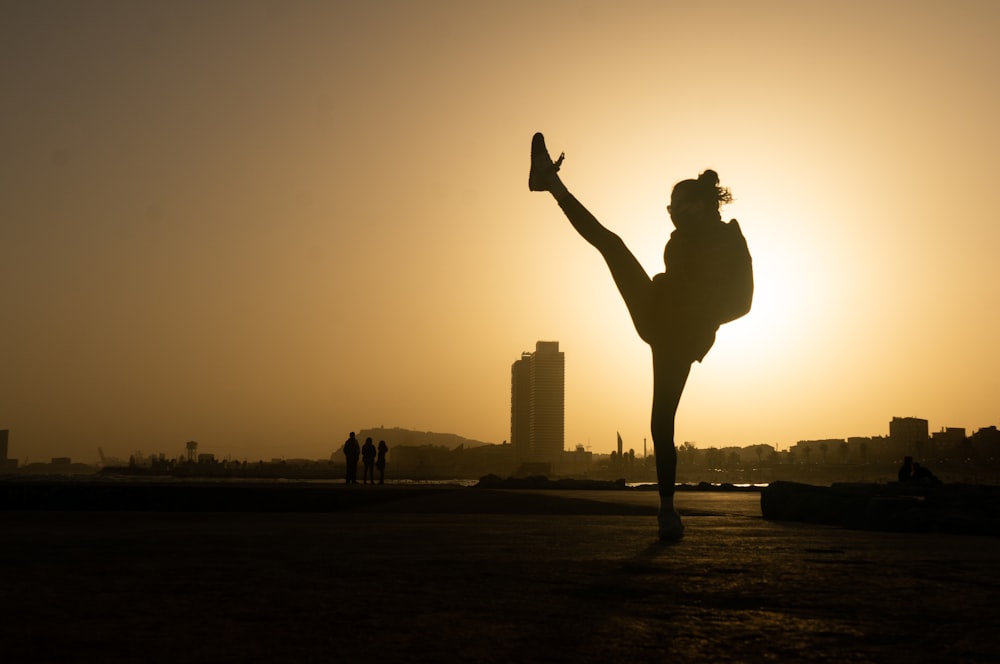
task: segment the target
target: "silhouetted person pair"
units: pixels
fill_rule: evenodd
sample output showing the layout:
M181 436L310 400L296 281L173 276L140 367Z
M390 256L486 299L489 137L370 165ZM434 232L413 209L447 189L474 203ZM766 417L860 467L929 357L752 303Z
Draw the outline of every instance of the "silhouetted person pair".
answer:
M913 460L912 456L905 456L902 464L898 472L898 480L902 483L911 483L923 486L936 486L942 483L928 468Z
M360 445L357 440L355 432L350 432L348 440L344 442L343 451L345 456L346 466L346 484L356 484L357 467L361 451Z
M674 507L677 455L674 443L675 414L693 362L702 360L713 344L719 327L748 313L753 293L752 259L737 221L722 222L719 207L733 199L728 189L719 186L718 174L708 169L696 179L683 180L674 186L667 210L675 227L664 250L665 271L650 278L620 238L601 224L567 189L558 174L564 155L552 162L541 133L535 134L532 141L529 190L550 192L578 233L601 253L623 298L639 336L651 346L654 378L651 422L660 497L659 536L663 541L679 541L685 529Z
M363 483L367 484L370 480L374 485L374 468L376 453L377 453L371 437L367 437L361 451L363 465L364 467Z

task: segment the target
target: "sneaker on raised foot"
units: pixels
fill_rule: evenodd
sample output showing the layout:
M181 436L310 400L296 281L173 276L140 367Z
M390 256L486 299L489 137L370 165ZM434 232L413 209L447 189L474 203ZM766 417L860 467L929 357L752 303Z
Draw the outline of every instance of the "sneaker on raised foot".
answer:
M659 539L664 542L678 542L684 537L684 527L679 515L673 508L665 510L661 509L658 515Z
M552 178L559 169L566 155L562 153L557 161L553 162L550 157L542 133L535 133L532 140L531 151L531 162L529 176L529 191L545 191L549 190Z

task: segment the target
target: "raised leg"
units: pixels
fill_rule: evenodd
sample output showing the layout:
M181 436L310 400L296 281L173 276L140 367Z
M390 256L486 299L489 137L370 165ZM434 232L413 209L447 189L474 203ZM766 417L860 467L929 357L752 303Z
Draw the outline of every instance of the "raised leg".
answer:
M529 188L533 191L548 191L555 199L574 228L583 238L600 252L611 272L614 281L624 301L639 335L648 342L652 339L651 302L652 293L651 280L647 273L619 236L606 228L570 193L558 174L558 167L563 159L562 155L556 164L552 162L541 134L535 134L532 143Z

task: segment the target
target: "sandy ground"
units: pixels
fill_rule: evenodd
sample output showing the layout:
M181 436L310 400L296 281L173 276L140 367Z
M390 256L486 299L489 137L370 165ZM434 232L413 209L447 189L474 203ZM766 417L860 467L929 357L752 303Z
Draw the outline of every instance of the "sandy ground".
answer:
M763 521L756 494L680 493L677 499L689 533L678 546L655 541L655 493L594 491L536 492L458 488L441 492L414 491L407 497L331 513L229 513L0 511L0 564L2 568L0 640L4 662L362 662L642 662L707 661L1000 662L1000 546L995 538L861 532L821 526ZM374 487L332 487L339 491L379 491Z

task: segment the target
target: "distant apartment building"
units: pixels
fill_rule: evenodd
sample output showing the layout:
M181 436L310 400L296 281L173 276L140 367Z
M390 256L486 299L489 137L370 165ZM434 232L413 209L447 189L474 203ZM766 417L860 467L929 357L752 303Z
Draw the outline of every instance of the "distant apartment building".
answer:
M930 450L928 443L930 439L929 432L928 420L914 417L893 417L889 425L889 435L891 450L896 457L911 456L921 457Z
M865 437L855 436L847 438L848 458L851 463L864 464L872 463L891 462L893 458L888 449L888 438L884 436Z
M824 439L820 440L807 440L799 441L790 448L799 463L827 464L833 462L842 463L846 460L848 451L847 443L842 439Z
M0 431L0 471L12 471L17 469L18 462L17 459L8 459L8 453L9 429L4 429Z
M938 432L934 432L931 436L932 443L930 453L936 455L959 449L965 441L967 437L965 428L959 427L947 427Z
M516 459L520 462L546 463L555 464L559 462L564 448L564 425L565 359L557 341L538 341L534 352L524 352L519 360L513 363L511 371L511 442Z
M981 448L981 450L993 455L1000 455L1000 432L996 426L990 426L978 429L970 438L971 442Z

